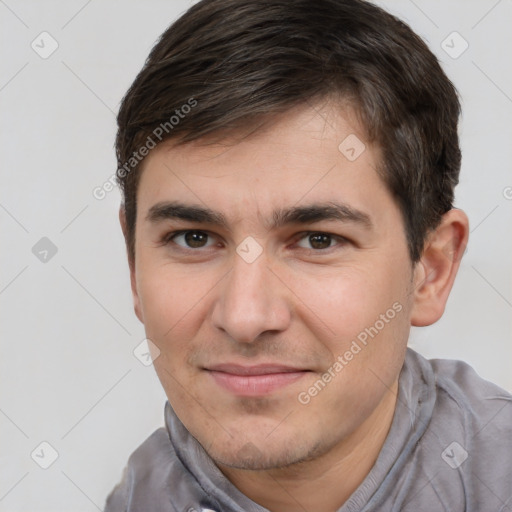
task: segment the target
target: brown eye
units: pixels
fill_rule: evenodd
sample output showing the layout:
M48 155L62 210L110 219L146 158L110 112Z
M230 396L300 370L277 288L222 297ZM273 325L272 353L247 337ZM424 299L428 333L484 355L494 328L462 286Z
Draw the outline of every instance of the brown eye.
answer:
M328 249L337 245L342 245L345 240L341 237L329 234L327 233L315 232L313 233L306 233L299 241L297 245L302 248L318 251Z
M206 232L198 231L184 231L186 232L179 233L171 237L172 241L181 247L194 249L206 247L213 244L213 240L209 240L209 236Z
M328 248L331 244L332 239L330 235L320 233L317 233L309 235L309 242L311 246L315 249L323 249Z
M189 247L197 248L198 247L202 247L206 244L208 237L207 233L199 232L187 232L184 237L185 241Z

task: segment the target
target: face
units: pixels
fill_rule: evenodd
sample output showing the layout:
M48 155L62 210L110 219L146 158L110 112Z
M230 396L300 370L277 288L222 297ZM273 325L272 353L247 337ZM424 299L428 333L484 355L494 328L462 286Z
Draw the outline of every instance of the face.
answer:
M147 336L161 352L153 363L172 407L182 422L217 463L245 469L269 469L311 459L328 452L355 433L378 408L396 382L403 361L410 325L412 268L409 259L403 221L398 208L376 171L380 156L378 148L368 143L353 113L327 104L292 109L249 137L220 144L192 143L184 146L160 145L146 158L139 185L135 253L132 281L136 313L144 324Z

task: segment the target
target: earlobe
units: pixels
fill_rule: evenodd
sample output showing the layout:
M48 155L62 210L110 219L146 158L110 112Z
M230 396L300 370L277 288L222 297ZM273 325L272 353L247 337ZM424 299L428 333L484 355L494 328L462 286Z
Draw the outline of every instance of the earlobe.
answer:
M136 277L136 268L135 261L130 257L130 253L128 249L128 243L127 230L125 210L122 204L119 210L119 219L125 242L126 247L129 266L130 276L130 282L135 313L140 322L144 324L144 322L140 300L137 288Z
M458 270L464 252L467 245L469 233L469 222L465 213L458 209L452 209L443 215L440 225L429 236L426 242L421 259L416 265L414 273L413 308L411 314L411 325L416 326L425 326L433 324L440 319L443 313Z
M142 312L142 310L138 293L136 288L135 281L135 277L131 271L130 276L132 294L134 306L134 311L137 317L142 324L144 324L144 320Z

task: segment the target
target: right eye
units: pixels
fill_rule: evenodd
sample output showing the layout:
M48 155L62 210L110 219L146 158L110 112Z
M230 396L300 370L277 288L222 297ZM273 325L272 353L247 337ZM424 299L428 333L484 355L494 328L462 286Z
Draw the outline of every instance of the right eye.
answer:
M185 249L201 249L215 244L215 240L213 240L209 234L204 231L196 230L187 230L185 231L181 231L170 233L164 236L163 241L166 244L170 243L171 241L177 245Z

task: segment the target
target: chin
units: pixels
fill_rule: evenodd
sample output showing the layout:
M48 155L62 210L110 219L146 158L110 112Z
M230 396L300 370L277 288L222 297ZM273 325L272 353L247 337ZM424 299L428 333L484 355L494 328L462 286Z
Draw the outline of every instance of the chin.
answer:
M248 441L244 443L237 443L232 440L225 446L221 447L214 443L209 449L208 454L216 463L233 468L256 471L269 470L288 467L297 464L312 460L321 455L326 451L320 442L313 443L309 446L298 444L295 436L291 436L287 438L292 442L284 442L280 439L273 443L266 441L265 443Z

